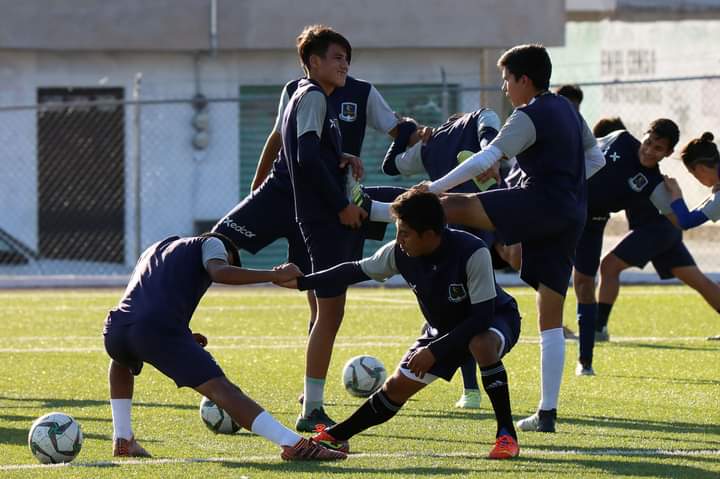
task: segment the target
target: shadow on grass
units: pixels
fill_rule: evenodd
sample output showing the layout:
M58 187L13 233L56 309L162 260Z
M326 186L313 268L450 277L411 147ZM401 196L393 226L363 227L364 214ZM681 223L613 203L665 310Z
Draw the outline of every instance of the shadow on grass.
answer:
M615 428L624 430L651 431L663 432L679 434L688 433L711 434L720 434L720 425L705 425L692 423L673 421L659 421L600 416L585 416L583 417L576 417L560 418L559 422L564 423L590 427L602 427Z
M639 348L650 349L692 351L712 351L716 352L720 350L720 345L715 345L699 346L687 344L676 344L656 343L634 342L619 342L613 343L613 347L632 348L632 349Z
M716 386L720 385L720 380L700 379L679 378L667 377L656 377L644 375L640 375L634 376L630 375L608 374L603 373L603 377L613 378L630 379L639 381L648 380L659 381L663 383L698 385L703 385Z
M22 403L40 402L42 404L38 407L49 408L75 407L79 408L84 407L109 406L109 398L101 400L83 399L52 398L14 397L0 396L0 400L5 401L12 401ZM197 406L184 404L172 404L152 402L133 402L133 407L168 408L172 409L195 410L199 408ZM28 404L8 405L3 403L2 408L26 408Z
M30 422L27 428L12 428L0 427L0 444L16 445L27 444L30 425ZM103 440L110 442L112 439L112 435L107 435L88 433L83 433L84 439Z
M532 477L541 474L553 474L566 475L576 473L580 478L604 472L614 475L632 475L636 477L656 477L667 478L690 477L694 479L717 479L717 472L686 464L669 464L660 458L650 461L636 462L624 460L608 460L604 458L595 459L532 457L520 457L511 461L486 461L481 456L447 458L452 461L477 460L483 465L469 468L467 464L455 466L430 465L426 466L411 464L404 466L354 466L352 455L348 460L337 466L313 462L273 463L257 463L229 462L223 463L224 467L239 468L261 472L284 473L317 473L324 477L335 475L361 474L370 476L384 474L400 477L418 477L422 476L445 477L452 475L500 472L507 472L521 468L524 477ZM406 462L415 462L411 457Z

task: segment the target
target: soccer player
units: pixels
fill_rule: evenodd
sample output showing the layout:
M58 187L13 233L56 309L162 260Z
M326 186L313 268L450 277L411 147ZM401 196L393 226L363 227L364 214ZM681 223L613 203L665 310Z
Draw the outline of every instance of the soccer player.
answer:
M283 89L274 128L267 140L260 159L252 185L252 193L232 209L213 229L232 238L240 248L255 254L279 238L286 238L288 242L288 261L294 263L304 272L309 273L311 269L310 258L296 216L291 179L286 161L279 155L282 145L281 129L284 111L303 78L288 83ZM343 157L340 166L349 161L358 180L362 173L362 163L358 161L367 125L392 136L396 134L398 118L375 88L370 83L347 76L345 85L334 88L328 97L328 101L338 114L338 124L341 132ZM314 376L306 376L304 392L300 397L303 408L298 424L305 431L314 431L314 422L308 418L328 420L322 407L323 402L324 376L316 371ZM369 196L384 202L391 201L405 189L390 187L369 187L361 190ZM384 224L380 229L372 223L363 223L362 234L365 238L380 239L384 236ZM313 291L308 291L308 302L310 309L310 331L318 315L317 301ZM324 27L312 26L306 28L297 41L299 49L311 33L324 31ZM350 194L352 200L360 203L365 197L347 191L344 184L342 190ZM305 405L304 398L309 391L311 400ZM351 51L348 51L347 62L351 61ZM315 362L314 357L308 357L307 362ZM362 242L357 247L361 252ZM319 371L324 370L321 363Z
M720 313L720 287L698 268L682 240L682 233L648 204L643 204L626 211L631 230L602 262L599 295L599 310L598 339L606 341L610 338L607 327L610 313L619 293L619 276L622 271L632 266L642 267L651 260L661 279L677 278L700 293L709 305ZM717 170L720 163L720 156L710 133L704 133L702 137L691 141L682 149L681 157L688 170L703 184L715 190L719 180ZM700 221L719 217L715 193L690 214L682 198L682 193L674 179L666 178L665 182L673 200L671 206L679 224L685 229ZM720 339L715 335L707 339Z
M239 252L231 240L217 233L210 233L202 236L185 238L171 237L151 245L140 257L123 297L116 308L112 309L106 319L103 332L105 348L110 357L109 380L114 433L113 455L123 457L150 457L149 453L135 440L131 425L131 404L134 387L134 377L140 374L144 363L149 363L176 382L178 387L190 387L213 401L230 415L237 424L273 442L282 448L281 457L285 460L342 460L346 455L329 450L312 440L305 439L279 423L228 379L213 358L204 348L207 343L205 336L192 333L189 326L193 313L211 283L242 284L289 280L301 274L294 265L283 265L272 271L244 269L240 267Z
M340 167L343 152L338 113L328 98L336 88L345 84L352 47L343 36L328 27L314 26L305 29L298 38L298 53L309 77L300 81L284 112L281 130L283 147L280 154L287 163L292 184L295 212L311 262L312 271L318 271L347 260L358 259L362 254L363 237L357 230L367 216L367 212L348 199L346 192L346 170ZM313 431L318 424L330 425L334 423L326 414L323 407L324 385L336 335L343 318L346 293L346 287L341 285L330 285L314 290L317 301L316 320L309 337L306 355L306 370L303 409L295 425L298 431Z
M492 109L482 108L469 113L452 115L443 125L436 128L423 127L419 128L412 122L403 122L398 125L398 135L386 154L382 167L383 172L389 176L425 174L432 180L439 178L454 168L462 159L463 152L476 152L487 145L498 133L501 123L496 113ZM476 373L476 362L472 359L461 366L464 389L461 397L456 403L456 407L472 409L480 408L481 398ZM497 241L493 232L459 227L483 239L491 250L493 264L496 269L515 263L515 270L519 269L519 258L509 258L501 241ZM495 187L499 187L502 182L496 173L496 177L484 183L475 178L453 188L451 192L476 193Z
M598 313L598 305L595 294L595 279L600 263L604 230L611 213L627 209L649 200L656 209L664 214L671 214L669 193L663 182L663 177L658 166L662 160L672 154L673 149L679 138L679 129L673 121L661 118L651 122L640 142L624 129L618 130L598 139L606 160L606 165L588 180L588 206L587 221L577 246L573 280L577 301L577 315L579 327L579 357L575 374L579 376L590 376L595 374L592 364Z
M597 149L596 142L584 121L569 101L548 91L552 65L546 49L539 45L521 45L506 51L497 62L502 72L503 88L515 109L493 141L484 149L429 186L431 192L443 192L489 170L501 157L516 158L523 175L518 185L512 188L488 191L473 195L450 194L442 198L449 224L461 224L475 228L499 232L506 244L522 243L521 278L536 290L541 349L541 398L537 413L517 423L524 430L555 432L558 399L564 363L565 347L562 326L563 305L572 270L576 245L585 222L586 210L585 151Z
M714 222L720 220L720 197L717 193L720 189L720 155L717 147L713 141L714 137L712 133L706 132L699 138L693 139L682 149L681 156L684 164L688 170L702 185L712 189L712 194L697 208L692 211L689 210L682 196L682 192L676 180L669 177L664 180L671 194L672 200L671 206L680 226L684 229L690 229L701 225L710 220Z
M413 189L398 197L392 204L392 213L396 218L397 238L382 247L372 256L357 262L347 262L323 271L299 278L294 282L301 290L336 284L347 285L370 279L381 281L400 273L413 290L427 324L424 333L406 353L394 374L348 419L317 434L313 439L331 447L347 451L349 438L369 428L390 420L411 397L438 378L449 381L459 366L474 358L481 368L483 386L491 401L497 422L496 442L488 457L495 459L506 459L519 455L519 448L512 418L507 374L501 358L516 344L520 332L521 320L515 300L496 285L489 250L482 240L466 232L447 228L441 203L434 194Z

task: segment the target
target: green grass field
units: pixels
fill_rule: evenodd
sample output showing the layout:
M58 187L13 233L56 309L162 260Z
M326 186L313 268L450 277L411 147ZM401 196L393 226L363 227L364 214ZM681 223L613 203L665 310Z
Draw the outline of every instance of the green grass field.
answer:
M204 427L198 415L199 396L192 390L179 390L149 365L137 380L133 416L135 434L155 458L144 460L112 460L111 451L112 428L106 377L108 361L101 340L102 320L121 295L121 290L75 290L0 292L0 467L0 477L76 477L89 478L164 477L357 477L598 477L603 476L720 478L720 344L703 340L707 335L720 333L720 317L686 287L662 287L624 287L610 324L611 342L596 346L596 378L573 376L578 344L568 341L557 434L520 433L521 455L517 460L497 462L484 459L494 439L494 419L486 396L481 410L474 412L453 408L462 388L459 373L452 383L436 382L408 403L394 419L352 439L352 455L342 463L283 463L276 446L245 431L232 436L215 436ZM286 425L293 425L299 408L295 398L302 389L307 312L302 294L267 288L215 289L206 296L190 326L210 338L209 348L229 377ZM346 316L336 344L326 391L329 413L337 420L347 417L361 402L345 393L340 378L342 364L356 354L375 354L391 370L420 330L422 321L411 292L404 289L351 289ZM515 418L531 413L538 402L539 351L533 293L529 288L509 289L519 301L524 318L521 340L506 358ZM35 417L56 410L75 416L83 428L85 442L78 458L69 466L40 466L27 448L27 431ZM573 296L566 306L566 323L575 328Z

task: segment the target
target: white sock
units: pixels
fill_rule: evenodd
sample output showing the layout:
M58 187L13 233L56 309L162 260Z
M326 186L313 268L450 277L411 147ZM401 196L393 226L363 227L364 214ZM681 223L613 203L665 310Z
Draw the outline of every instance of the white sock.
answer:
M392 216L390 212L390 207L391 203L386 203L373 200L370 213L370 221L389 223L395 222Z
M307 417L314 409L318 409L322 407L324 402L324 392L325 378L312 378L307 376L305 377L304 392L303 411L303 415Z
M114 438L118 438L129 439L133 437L133 433L131 425L131 415L132 399L110 399L113 424L113 434Z
M279 423L273 416L266 411L263 411L255 418L251 426L251 431L256 434L261 436L269 440L279 446L293 446L302 438L298 434Z
M541 399L539 408L544 410L557 409L558 399L563 372L565 351L565 342L562 328L549 329L541 332Z

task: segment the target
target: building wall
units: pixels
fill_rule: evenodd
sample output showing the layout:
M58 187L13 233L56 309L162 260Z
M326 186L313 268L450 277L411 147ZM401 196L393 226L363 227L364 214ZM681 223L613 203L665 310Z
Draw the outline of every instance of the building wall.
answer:
M237 98L240 85L281 85L301 74L295 54L289 51L222 52L214 58L179 52L162 53L13 51L0 53L0 108L36 104L38 87L119 87L124 89L125 98L131 100L136 74L142 72L141 100L185 100L181 103L142 105L140 112L141 210L153 214L141 214L141 240L139 245L134 242L135 196L133 177L134 147L137 137L133 119L136 107L128 105L125 111L125 194L126 256L128 265L133 263L138 251L154 241L171 234L192 234L195 220L217 219L240 199L238 152L241 146L238 123L239 107L236 101L212 102L209 109L211 142L207 150L198 153L190 146L194 131L191 123L194 112L188 100L196 93L196 85L210 99ZM37 248L38 234L36 110L17 110L4 108L0 113L0 155L9 174L0 176L0 204L12 214L0 214L0 227L32 248ZM419 51L396 49L372 50L359 48L354 54L351 74L379 84L441 83L441 70L463 73L451 79L454 83L473 87L480 84L482 51L478 49L438 49ZM477 108L479 99L476 91L458 101L466 109Z
M720 53L714 40L720 37L720 20L678 20L669 19L653 22L609 20L586 22L568 22L567 27L567 46L550 49L554 65L553 84L624 81L717 75ZM678 178L690 203L697 203L709 193L692 178L678 159L682 145L708 130L720 135L720 80L707 79L682 82L665 82L616 85L588 86L584 88L585 96L582 111L591 127L600 118L606 116L620 116L633 134L641 135L649 122L657 118L666 117L678 122L681 132L681 139L672 158L663 161L661 168L664 172Z

